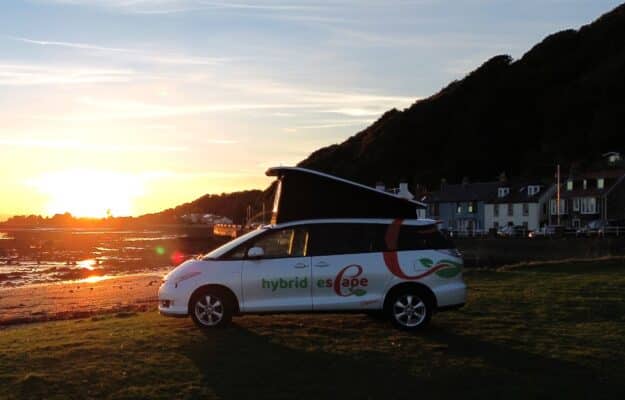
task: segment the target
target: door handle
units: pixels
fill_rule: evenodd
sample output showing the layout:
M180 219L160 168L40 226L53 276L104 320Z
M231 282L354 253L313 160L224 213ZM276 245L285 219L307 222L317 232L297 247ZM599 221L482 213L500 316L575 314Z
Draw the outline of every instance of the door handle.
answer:
M298 263L294 265L294 268L307 268L307 265L303 263Z
M316 262L315 267L328 267L329 265L328 263L324 261L321 261L317 263Z

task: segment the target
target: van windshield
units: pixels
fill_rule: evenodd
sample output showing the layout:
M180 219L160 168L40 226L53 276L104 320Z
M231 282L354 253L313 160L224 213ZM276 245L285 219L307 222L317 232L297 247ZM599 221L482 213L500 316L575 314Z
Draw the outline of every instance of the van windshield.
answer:
M213 260L218 258L222 255L241 244L250 239L260 234L265 231L268 227L259 227L259 228L249 232L231 241L226 243L202 257L203 260Z

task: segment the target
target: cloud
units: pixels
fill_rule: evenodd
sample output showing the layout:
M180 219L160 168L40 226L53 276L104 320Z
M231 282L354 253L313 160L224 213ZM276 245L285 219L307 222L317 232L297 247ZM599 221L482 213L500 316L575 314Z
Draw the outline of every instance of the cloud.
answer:
M230 80L228 84L196 81L192 82L193 89L210 88L212 100L207 101L204 95L196 96L195 101L191 98L181 98L177 96L149 97L149 93L154 93L153 85L147 96L140 93L133 95L116 94L85 96L70 99L73 107L68 107L66 113L30 113L27 118L34 120L80 122L168 118L198 116L214 113L243 113L267 117L295 117L300 118L307 114L310 118L317 114L335 114L351 118L326 122L327 118L322 117L321 122L318 115L311 127L302 129L324 128L355 125L368 122L393 107L400 108L406 107L415 101L415 97L374 94L351 92L325 91L265 82L251 82ZM183 91L186 86L176 86L175 79L169 82L178 91ZM214 144L226 144L224 141ZM218 92L220 96L212 96Z
M301 125L296 126L292 128L286 128L289 129L293 129L293 131L301 130L318 129L325 129L332 128L347 127L368 124L372 122L372 118L362 118L364 119L348 120L339 120L322 122L317 124Z
M135 76L135 72L130 69L123 69L88 67L48 66L25 64L0 64L0 85L13 86L36 85L61 84L80 84L103 83L117 83L130 81Z
M294 108L305 108L305 105L286 103L266 103L262 102L230 103L182 104L161 104L136 101L130 101L122 99L100 99L84 98L80 101L85 105L90 106L97 111L84 110L77 114L68 114L60 116L54 115L37 115L30 118L34 119L68 121L86 121L132 119L143 119L175 117L221 112L236 112L258 110L285 109Z
M133 52L133 50L123 48L107 47L99 46L90 44L82 43L78 43L58 41L52 41L38 40L26 38L16 37L11 37L12 39L32 44L35 44L45 46L56 46L73 48L80 49L96 50L118 52Z
M131 58L135 60L162 64L185 65L195 65L200 66L215 65L227 62L233 59L225 57L189 57L191 56L163 53L151 53L140 50L128 48L104 46L88 43L61 41L40 40L21 37L15 37L9 36L9 38L26 43L40 46L57 47L89 51L97 53L117 53L117 60L122 56Z
M387 109L379 106L374 108L361 108L353 107L351 108L347 107L343 107L334 109L324 110L324 112L340 114L348 116L361 117L368 116L373 117L381 114Z
M288 4L284 2L263 1L254 3L199 0L39 0L39 2L58 4L81 6L92 6L101 7L119 10L124 12L144 14L159 14L178 13L191 11L216 9L246 11L255 12L259 11L290 12L297 11L302 12L320 9L320 6L309 4Z
M205 143L211 144L226 145L237 144L238 142L239 141L228 139L208 139L204 141L206 142Z
M180 146L158 145L145 144L137 145L102 143L98 143L84 142L76 140L60 139L56 139L52 140L48 139L32 138L0 138L0 145L28 148L42 148L47 149L70 150L102 152L135 152L139 153L150 152L181 152L188 151L187 147Z
M343 115L350 117L368 117L373 118L382 114L391 107L403 107L413 102L415 98L361 95L336 93L314 94L303 91L296 96L290 96L276 99L275 103L269 103L255 99L248 102L178 103L167 104L138 101L131 101L120 98L83 98L78 102L87 108L73 114L55 115L32 115L31 119L58 121L86 121L132 119L142 119L165 118L198 115L213 113L230 113L275 110L297 110L301 113L329 113ZM346 122L335 126L357 125L355 121Z

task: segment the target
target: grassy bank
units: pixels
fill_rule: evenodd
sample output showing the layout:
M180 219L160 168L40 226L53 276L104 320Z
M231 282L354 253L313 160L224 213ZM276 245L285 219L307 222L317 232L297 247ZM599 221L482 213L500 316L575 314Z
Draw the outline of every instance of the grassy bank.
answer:
M26 325L0 331L0 398L225 398L330 398L353 399L380 398L483 398L489 396L512 398L622 398L625 393L625 263L613 261L594 264L557 265L496 272L481 271L468 274L467 279L471 287L469 306L460 311L436 315L430 328L418 334L405 334L361 315L238 317L233 328L202 335L187 319L166 319L154 313L120 314L87 319Z

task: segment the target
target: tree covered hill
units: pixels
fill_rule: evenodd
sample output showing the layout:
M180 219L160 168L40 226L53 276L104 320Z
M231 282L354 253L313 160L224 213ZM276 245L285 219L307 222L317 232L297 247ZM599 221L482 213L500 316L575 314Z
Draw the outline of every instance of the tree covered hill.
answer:
M369 127L341 143L319 149L298 165L372 184L378 180L394 182L403 177L414 183L424 184L435 190L442 177L452 181L459 181L465 176L481 180L493 180L504 170L508 176L552 176L556 162L568 165L587 162L602 152L625 149L625 4L578 30L566 30L549 36L516 61L505 55L495 56L461 80L453 82L433 96L417 102L404 111L390 110Z
M495 180L504 170L508 177L552 176L557 162L564 167L591 163L603 152L625 149L625 3L590 24L575 30L567 30L550 35L515 62L508 54L495 56L461 80L453 82L431 97L418 101L406 110L389 110L372 125L341 143L319 149L297 165L373 185L378 179L392 185L403 178L414 184L422 184L432 190L437 189L442 178L451 181L459 181L465 176L475 180ZM242 221L249 203L257 213L263 203L270 204L272 193L271 187L263 192L241 192L216 197L208 196L168 211L173 214L193 210L218 213Z

